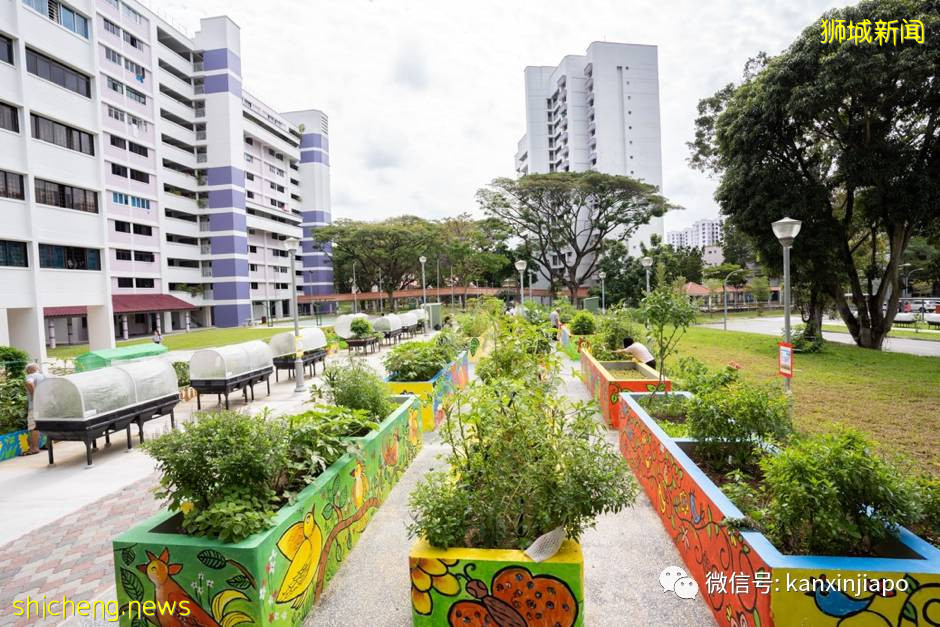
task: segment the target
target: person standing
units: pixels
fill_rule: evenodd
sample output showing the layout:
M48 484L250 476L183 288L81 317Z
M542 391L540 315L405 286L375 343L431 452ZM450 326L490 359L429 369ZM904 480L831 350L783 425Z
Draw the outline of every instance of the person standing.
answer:
M39 446L40 434L35 427L34 398L35 389L45 378L39 365L35 363L30 363L26 368L26 376L24 382L27 394L28 401L27 422L29 445L26 455L32 455L39 452Z
M154 334L152 338L152 341L157 344L161 344L162 342L162 336L159 329L155 329Z
M549 316L550 324L557 330L560 325L560 315L556 307L550 312Z

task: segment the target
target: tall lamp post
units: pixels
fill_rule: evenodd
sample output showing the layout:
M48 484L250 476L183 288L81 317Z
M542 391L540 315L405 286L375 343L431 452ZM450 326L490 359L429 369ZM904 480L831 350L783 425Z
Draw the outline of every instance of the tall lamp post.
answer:
M600 271L598 275L601 281L602 293L602 312L606 313L606 297L605 286L606 272Z
M791 340L790 317L790 250L796 237L799 233L801 228L801 221L786 217L773 223L772 228L775 235L783 248L784 286L784 328L785 342L789 344ZM791 388L790 377L785 377L785 391L790 394Z
M291 276L292 302L293 323L295 340L295 393L305 391L303 366L303 344L299 329L298 305L296 283L296 269L295 271L297 248L299 241L297 238L289 237L284 242L290 258Z
M426 293L425 266L426 260L428 259L423 255L418 258L421 264L422 280L422 296L423 304L427 304Z
M352 282L351 289L353 297L354 310L353 313L358 313L357 287L356 276L356 261L354 261L352 267Z
M641 259L641 265L645 268L646 282L646 291L648 295L650 292L650 269L653 264L653 259L647 256Z
M530 270L529 273L530 280L529 283L529 295L530 301L534 303L534 282L537 278L537 274L535 270Z
M522 259L515 262L515 268L519 271L520 277L520 303L519 308L516 310L521 313L523 311L524 299L524 274L527 266L527 262Z
M724 331L727 331L728 308L727 305L727 295L726 291L727 283L731 276L739 272L743 272L746 270L742 268L731 272L724 278L723 283L723 297L724 305L723 328Z

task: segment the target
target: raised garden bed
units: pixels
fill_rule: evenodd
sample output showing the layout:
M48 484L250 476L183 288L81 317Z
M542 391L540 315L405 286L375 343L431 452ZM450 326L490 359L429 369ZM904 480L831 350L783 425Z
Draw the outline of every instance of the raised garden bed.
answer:
M620 429L623 424L625 416L625 409L620 397L620 392L647 392L656 390L659 385L659 372L643 364L630 361L602 362L595 359L588 350L581 350L580 355L581 371L588 390L600 405L602 414L609 427L613 429ZM628 371L633 375L628 377L617 377L614 372ZM665 379L663 383L665 390L672 390L670 379Z
M411 549L409 557L413 626L465 625L538 625L570 627L583 625L584 579L583 557L579 543L566 540L557 554L543 562L534 562L519 550L453 548L437 549L420 539Z
M466 386L469 380L469 357L467 352L463 350L452 363L442 369L428 381L410 382L386 381L390 392L394 394L412 394L419 397L421 404L421 423L424 431L433 431L443 420L444 416L442 407L445 399L456 389L461 389Z
M115 538L113 544L117 599L123 610L130 602L189 601L189 623L165 616L161 624L236 625L298 625L304 619L359 538L366 525L420 449L422 442L418 419L418 400L410 396L396 399L398 406L374 431L359 439L363 448L359 457L346 453L300 493L292 504L280 509L271 528L230 545L217 540L179 533L179 513L164 510ZM135 621L124 612L120 624L134 627L147 623L143 617Z
M4 461L19 456L24 455L29 449L29 430L20 430L1 434L0 435L0 461ZM45 445L46 439L44 435L40 435L40 446Z
M739 519L744 515L687 454L695 445L694 439L669 437L637 401L644 395L623 393L620 400L625 409L619 446L680 552L690 575L697 581L701 594L720 624L773 626L808 625L826 627L846 625L919 625L940 623L940 551L903 528L891 557L848 557L781 554L760 531L736 531L721 524L726 518ZM906 582L907 590L882 593L862 588L882 581Z

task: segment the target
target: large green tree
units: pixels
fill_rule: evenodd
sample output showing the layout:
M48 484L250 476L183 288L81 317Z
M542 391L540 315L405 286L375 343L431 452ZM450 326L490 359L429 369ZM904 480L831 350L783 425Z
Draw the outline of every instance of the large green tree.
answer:
M606 246L603 254L598 265L598 271L605 272L604 286L607 307L622 303L630 307L638 307L645 294L645 271L638 258L630 256L627 245L619 240L611 240ZM601 296L601 291L599 286L591 290L592 295Z
M847 24L890 22L903 30L905 21L921 20L928 36L922 42L821 42L821 20L807 27L786 51L772 58L762 56L748 64L742 84L727 86L700 103L691 163L720 176L716 198L733 225L752 239L762 260L776 271L780 266L780 249L769 224L787 215L803 221L803 229L793 247L794 277L831 298L858 346L880 348L897 310L899 266L911 238L926 229L940 212L940 40L934 35L940 27L940 0L878 0L830 11L822 17Z
M477 191L477 200L488 215L501 219L513 228L514 234L529 244L539 263L541 273L550 281L560 283L567 288L571 302L575 302L579 286L594 275L608 238L627 240L639 226L664 213L670 206L654 186L623 176L587 171L526 175L517 179L497 178L487 187Z

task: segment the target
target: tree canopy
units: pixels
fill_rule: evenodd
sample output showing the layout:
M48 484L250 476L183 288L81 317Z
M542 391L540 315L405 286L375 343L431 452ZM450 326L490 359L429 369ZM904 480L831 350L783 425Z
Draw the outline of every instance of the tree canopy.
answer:
M792 253L794 279L808 283L832 299L858 345L879 349L897 310L899 266L912 237L926 230L940 212L940 68L940 39L928 36L922 44L910 40L884 44L850 41L821 43L819 20L805 29L787 50L774 57L760 56L748 63L742 83L727 86L700 102L690 164L720 176L716 199L733 225L752 240L764 264L779 270L782 254L769 224L787 215L804 222ZM904 20L922 20L928 35L940 28L940 0L879 0L826 12L823 19L857 23L895 20L902 29Z

